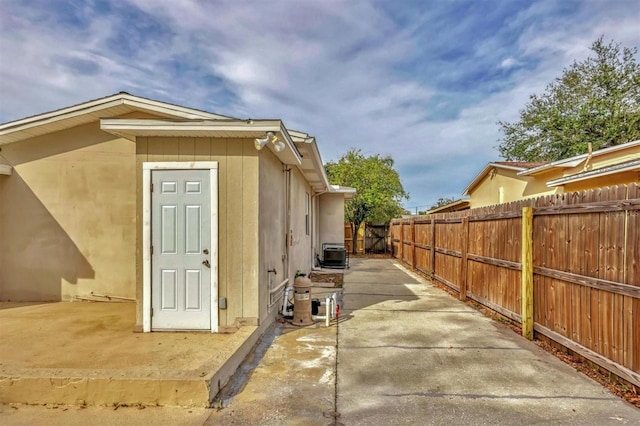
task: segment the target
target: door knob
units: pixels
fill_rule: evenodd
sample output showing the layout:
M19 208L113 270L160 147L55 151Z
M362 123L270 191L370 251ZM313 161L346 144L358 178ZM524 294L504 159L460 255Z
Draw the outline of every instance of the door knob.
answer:
M205 266L209 268L210 268L210 265L209 260L206 259L201 263Z

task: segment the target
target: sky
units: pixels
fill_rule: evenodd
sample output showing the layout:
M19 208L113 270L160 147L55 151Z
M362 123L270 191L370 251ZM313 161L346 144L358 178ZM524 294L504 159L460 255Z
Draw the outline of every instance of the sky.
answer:
M640 47L640 0L631 0L283 0L244 1L140 0L100 1L0 0L0 124L124 91L136 95L239 118L281 118L288 129L300 130L315 136L324 162L337 160L352 147L368 155L391 155L410 199L403 204L411 211L427 209L441 197L459 199L469 184L489 162L500 160L497 148L501 136L498 121L515 121L531 94L539 93L571 63L587 58L591 44L600 36L628 47Z

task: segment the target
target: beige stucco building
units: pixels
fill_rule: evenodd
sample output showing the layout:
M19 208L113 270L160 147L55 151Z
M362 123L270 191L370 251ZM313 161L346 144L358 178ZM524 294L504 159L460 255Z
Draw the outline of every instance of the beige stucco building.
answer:
M464 191L463 195L469 196L470 208L474 208L492 205L552 194L565 193L610 186L640 182L640 141L634 141L561 160L544 163L500 162L489 163Z
M228 333L245 324L267 326L275 316L284 286L292 281L296 271L309 272L323 242L335 242L343 232L344 199L352 196L355 190L329 185L315 139L304 132L288 130L280 120L237 119L121 93L108 97L0 125L0 301L64 301L92 295L108 295L137 301L136 330L145 331L169 329L199 329Z

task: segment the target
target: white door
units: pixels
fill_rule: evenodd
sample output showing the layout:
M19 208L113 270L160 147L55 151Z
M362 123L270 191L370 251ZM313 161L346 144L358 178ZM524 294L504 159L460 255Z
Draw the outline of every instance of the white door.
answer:
M151 267L151 329L156 330L211 330L211 320L212 298L218 295L211 295L212 281L211 258L212 254L211 233L211 207L210 170L151 170L152 189L151 202L151 242L152 246Z

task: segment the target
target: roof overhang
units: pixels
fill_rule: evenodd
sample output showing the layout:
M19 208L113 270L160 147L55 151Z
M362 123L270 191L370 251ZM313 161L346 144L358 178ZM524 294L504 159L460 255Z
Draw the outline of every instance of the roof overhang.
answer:
M460 199L444 205L434 209L431 209L425 213L430 214L436 213L454 208L458 210L468 209L470 205L470 199Z
M4 164L0 164L0 175L11 175L12 173L12 166Z
M299 168L301 172L309 183L316 194L331 193L342 194L346 200L352 199L356 193L356 189L337 185L331 185L328 180L317 144L315 137L303 132L294 130L290 130L289 132L302 157L302 162Z
M144 112L169 118L188 119L229 119L229 117L158 101L131 95L123 92L117 94L61 109L6 123L0 125L0 145L11 143L38 136L93 122L105 117L113 117L135 112Z
M315 138L303 132L292 130L290 133L295 144L301 155L302 159L299 169L311 186L315 193L320 193L329 191L330 187Z
M546 183L548 187L555 187L564 185L570 183L592 179L618 173L632 171L640 171L640 158L629 161L579 173L552 180L551 180Z
M523 167L521 167L496 163L489 163L476 177L469 185L464 191L462 195L469 195L469 192L478 185L491 170L497 168L509 170L518 171L527 170Z
M120 137L135 141L137 137L204 137L227 138L263 138L267 132L272 132L286 145L283 151L277 152L273 149L272 144L266 144L284 164L297 165L302 164L302 158L289 133L280 120L237 120L233 119L211 120L177 120L105 118L100 120L100 129Z
M330 188L329 193L336 193L343 194L345 200L349 200L353 199L357 191L356 188L349 187L336 185L330 185Z

